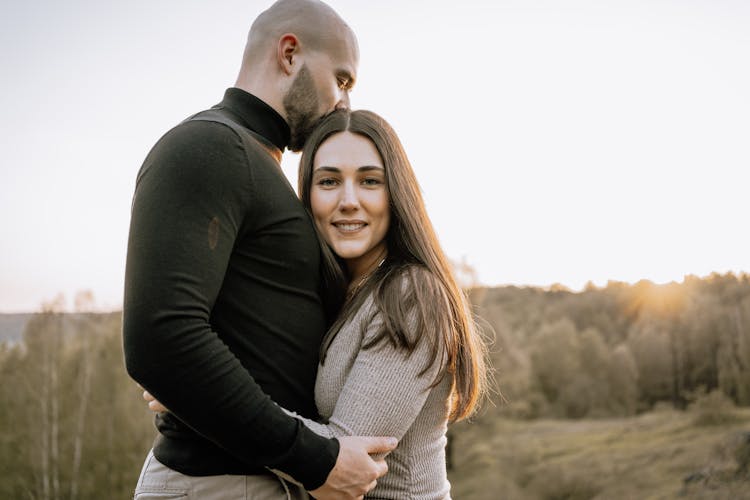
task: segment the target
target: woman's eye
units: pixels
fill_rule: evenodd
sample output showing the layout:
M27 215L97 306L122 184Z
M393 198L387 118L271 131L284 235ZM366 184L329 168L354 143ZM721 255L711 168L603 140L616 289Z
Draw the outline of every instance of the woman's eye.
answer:
M318 180L317 184L324 187L331 187L336 185L336 180L332 178L323 178Z
M377 178L367 178L363 179L362 183L367 186L374 186L382 184L381 180Z

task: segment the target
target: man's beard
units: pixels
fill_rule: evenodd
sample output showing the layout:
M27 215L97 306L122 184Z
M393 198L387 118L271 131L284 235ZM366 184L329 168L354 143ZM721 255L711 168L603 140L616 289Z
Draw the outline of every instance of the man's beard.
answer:
M307 66L303 65L283 100L283 104L291 134L288 149L296 152L302 149L306 140L321 118L319 114L319 101L312 76Z

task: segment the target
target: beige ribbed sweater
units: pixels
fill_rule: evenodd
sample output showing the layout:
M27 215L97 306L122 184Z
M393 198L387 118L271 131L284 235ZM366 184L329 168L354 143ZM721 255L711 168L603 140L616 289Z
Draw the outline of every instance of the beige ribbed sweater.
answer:
M366 497L373 499L450 499L450 485L447 479L445 453L449 395L451 387L450 377L445 377L437 386L429 388L439 370L439 363L435 363L423 375L419 375L430 356L430 342L423 338L410 356L387 341L382 341L376 346L366 350L361 349L362 344L376 335L382 322L379 315L363 329L361 324L369 319L375 304L370 296L354 317L342 327L330 346L324 364L319 366L315 388L316 405L325 424L298 417L311 429L322 436L333 437L350 435L371 436L393 436L399 439L398 448L386 457L389 471Z

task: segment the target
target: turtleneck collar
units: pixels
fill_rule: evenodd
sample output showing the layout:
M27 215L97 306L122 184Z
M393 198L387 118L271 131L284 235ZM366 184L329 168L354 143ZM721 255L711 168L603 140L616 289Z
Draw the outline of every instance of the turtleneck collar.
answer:
M234 114L241 120L243 125L265 138L282 152L288 146L290 138L290 129L283 117L265 102L251 94L241 89L233 87L226 90L222 102L215 106L227 109Z

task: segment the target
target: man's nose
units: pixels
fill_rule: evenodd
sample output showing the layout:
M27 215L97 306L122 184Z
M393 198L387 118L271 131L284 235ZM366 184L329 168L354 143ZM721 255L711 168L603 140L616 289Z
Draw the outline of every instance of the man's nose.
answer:
M335 109L350 109L350 100L348 91L344 91L342 96L338 103L336 105Z

